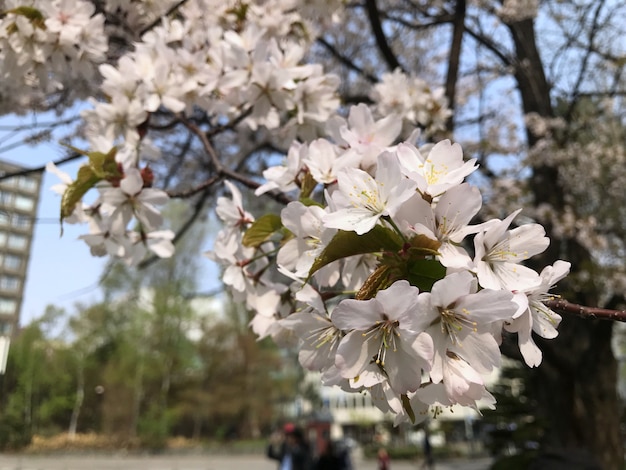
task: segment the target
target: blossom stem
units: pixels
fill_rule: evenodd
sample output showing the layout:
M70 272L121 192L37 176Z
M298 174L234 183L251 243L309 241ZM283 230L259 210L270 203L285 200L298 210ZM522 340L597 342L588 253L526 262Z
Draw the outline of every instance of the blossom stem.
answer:
M391 217L387 216L383 216L382 218L393 228L398 235L402 238L403 242L407 243L409 241L406 237L395 223Z

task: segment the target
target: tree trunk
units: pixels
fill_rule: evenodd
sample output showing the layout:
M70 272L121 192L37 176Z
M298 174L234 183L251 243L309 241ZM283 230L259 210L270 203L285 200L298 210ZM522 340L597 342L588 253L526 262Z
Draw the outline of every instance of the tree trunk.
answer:
M539 416L546 420L547 428L544 445L551 450L565 451L564 455L575 453L583 459L583 452L591 456L604 470L623 469L623 459L620 429L620 404L616 393L617 373L617 364L611 348L612 323L608 321L573 318L568 317L562 322L558 339L550 341L542 341L540 346L544 352L544 363L533 371L530 387L531 393L536 394L540 405Z
M567 316L560 325L558 339L538 342L545 355L541 366L532 370L530 391L539 401L538 417L546 418L549 429L544 446L549 450L583 453L589 454L605 470L622 469L624 455L620 431L620 404L617 392L617 364L611 348L612 323L598 320L592 321ZM517 68L515 74L525 113L533 112L545 117L554 117L550 99L550 90L536 43L533 20L523 20L508 25L515 44ZM530 186L536 204L548 203L558 211L564 208L564 190L558 179L558 169L548 165L538 164L533 170ZM541 261L544 264L553 262L560 256L572 261L572 272L584 265L592 263L591 254L573 239L561 240L551 237L552 243ZM590 282L585 292L578 292L570 300L589 305L597 305L598 295L597 288ZM531 148L539 139L527 129L528 143ZM545 224L549 237L551 230L550 224ZM569 468L581 468L571 464Z
M68 432L68 437L72 440L75 438L77 430L78 421L80 413L84 399L84 370L82 364L78 367L78 373L76 389L76 396L71 416L70 421Z

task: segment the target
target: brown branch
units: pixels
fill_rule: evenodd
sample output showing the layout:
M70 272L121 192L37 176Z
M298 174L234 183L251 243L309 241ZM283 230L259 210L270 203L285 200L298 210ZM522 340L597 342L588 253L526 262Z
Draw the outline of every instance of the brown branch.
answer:
M449 108L454 112L456 105L456 88L460 66L463 37L465 32L466 0L457 0L456 4L456 8L453 25L453 32L449 58L445 89ZM454 119L452 114L448 119L446 125L447 129L451 134L454 129Z
M198 185L186 190L174 192L175 191L167 191L168 196L171 198L179 198L183 199L188 198L198 193L207 189L221 179L220 176L213 176Z
M583 318L590 319L612 320L615 321L626 322L626 310L618 310L594 307L589 307L575 304L563 299L556 299L552 300L548 300L543 302L546 306L553 310L558 312L576 315Z
M205 132L194 123L191 122L183 116L180 116L181 122L192 132L199 138L206 152L209 157L217 178L229 178L239 182L250 189L256 190L261 184L223 165ZM292 200L284 194L279 192L269 192L265 194L281 204L287 205Z

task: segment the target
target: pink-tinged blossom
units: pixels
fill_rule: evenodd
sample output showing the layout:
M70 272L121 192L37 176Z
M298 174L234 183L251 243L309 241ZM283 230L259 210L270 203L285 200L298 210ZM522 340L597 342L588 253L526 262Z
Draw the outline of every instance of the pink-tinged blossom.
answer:
M373 167L376 163L377 156L392 145L402 130L402 120L399 116L391 114L377 121L374 121L371 111L367 105L363 104L351 107L346 125L341 126L339 130L341 138L350 146L349 152L355 154L359 157L361 168L366 169Z
M523 290L515 295L515 300L520 306L521 314L516 315L514 319L504 324L504 328L511 332L517 332L519 348L527 365L531 367L539 366L542 360L542 354L532 338L532 331L542 338L553 339L558 335L557 328L561 321L561 317L542 302L554 298L549 292L555 284L569 273L570 263L559 260L554 265L545 267L540 274L540 284Z
M339 345L336 362L343 376L347 378L357 377L373 363L385 372L393 389L400 393L416 390L420 386L422 370L429 370L433 352L433 343L430 337L417 328L420 323L417 319L418 313L416 309L419 290L402 279L387 289L379 291L373 299L362 301L349 299L341 302L332 313L332 322L341 330L349 331Z
M449 274L443 279L435 282L430 293L424 291L419 295L418 304L422 322L429 327L425 330L433 339L435 346L434 364L430 373L432 381L436 383L444 381L444 368L450 354L454 354L467 362L472 368L480 373L488 373L495 367L499 366L501 358L499 347L491 332L492 325L511 319L518 309L517 305L512 301L513 295L507 291L486 289L479 291L475 278L467 270L456 273Z
M508 231L508 229L513 219L522 210L519 209L503 220L488 221L485 230L477 234L474 239L475 253L474 264L479 283L482 287L492 289L504 289L514 291L524 290L540 284L539 275L533 270L519 263L535 255L543 252L549 246L549 238L545 236L545 230L540 224L527 224Z
M109 255L115 257L122 258L126 256L128 246L131 242L127 236L127 232L113 232L104 221L92 217L89 221L90 233L82 235L78 238L85 241L90 248L91 254L95 256L102 256Z
M441 407L449 407L455 405L468 406L479 412L483 408L495 409L496 399L486 390L482 377L473 370L466 362L452 354L446 360L444 375L451 378L440 383L430 383L417 390L411 401L418 399L434 408Z
M297 189L297 183L300 173L303 169L303 165L302 161L303 157L306 153L307 147L298 142L293 142L288 151L286 161L284 165L273 166L263 171L263 175L267 182L259 187L255 190L255 195L259 196L269 191L276 189L282 192L288 192Z
M325 139L315 139L308 147L307 156L303 160L303 164L306 165L315 181L322 184L332 184L336 181L338 171L347 167L357 167L360 161L360 157L354 154L344 153L340 154L339 150L335 146Z
M294 331L301 341L299 349L299 361L302 366L308 370L324 372L329 369L335 368L335 356L343 333L332 323L330 318L326 313L322 313L314 309L309 308L304 311L293 313L281 321L281 325L286 328Z
M277 264L292 272L297 276L303 278L307 277L314 262L335 234L335 230L324 227L322 219L326 212L323 208L316 206L306 206L297 200L288 204L281 212L281 219L285 227L291 231L294 237L286 242L280 249L277 256Z
M153 253L160 258L169 258L174 254L175 248L172 242L175 236L174 232L170 230L159 230L141 234L138 232L129 232L130 243L127 249L128 252L125 257L125 262L131 266L135 266L141 262L149 251Z
M110 213L111 229L116 232L123 232L134 215L142 225L144 230L153 231L162 224L163 218L156 206L164 204L170 199L164 191L153 188L144 188L144 182L140 171L136 168L126 169L124 176L117 187L103 185L99 187L104 210Z
M466 162L463 158L463 153L460 144L453 144L448 140L443 140L434 145L426 155L409 143L400 144L396 151L404 173L410 178L416 182L419 191L432 197L439 196L449 189L462 183L465 177L477 169L476 159L472 159Z
M420 401L418 397L413 393L404 394L414 398L409 400L412 412L414 416L414 420L411 419L407 410L404 405L401 394L394 390L387 381L385 381L368 388L372 400L372 404L385 413L394 413L394 427L403 422L411 422L411 424L418 424L427 418L428 405Z
M254 217L243 208L243 201L241 192L234 184L229 181L224 181L225 186L227 187L231 194L231 198L222 196L217 199L216 210L217 214L227 228L235 230L241 230L254 221Z
M440 242L437 259L445 266L451 268L463 268L468 269L471 265L471 259L461 244L465 237L482 229L483 225L469 226L470 221L478 212L482 205L482 198L478 189L464 183L458 186L453 187L442 195L437 201L430 204L419 196L415 196L405 204L397 216L397 222L402 226L409 226L407 232L424 235Z
M370 231L378 222L381 217L386 216L393 217L402 204L414 194L416 183L402 176L397 158L392 153L383 153L378 158L378 164L375 178L362 170L354 168L347 168L338 173L338 188L332 195L336 210L324 216L324 224L328 227L349 231L353 231L360 235Z

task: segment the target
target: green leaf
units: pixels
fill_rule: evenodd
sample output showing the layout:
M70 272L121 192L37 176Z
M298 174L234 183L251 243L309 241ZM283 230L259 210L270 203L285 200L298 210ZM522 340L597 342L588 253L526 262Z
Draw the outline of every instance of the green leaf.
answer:
M89 161L88 165L90 166L94 174L102 179L114 180L122 177L123 176L115 159L117 151L117 147L113 147L106 154L98 151L91 152L66 144L62 144L67 148L74 152L88 157Z
M60 220L62 225L63 220L72 214L77 204L87 192L99 182L105 179L111 181L122 179L122 174L115 159L117 148L113 147L109 152L105 154L101 152L87 152L71 146L65 145L74 152L87 156L89 160L88 164L84 165L79 169L76 180L68 185L62 197Z
M60 220L61 222L72 214L75 208L77 203L81 200L85 193L101 180L93 171L91 167L85 165L79 169L76 180L69 184L63 194L61 202L61 209Z
M309 273L309 277L323 267L339 259L355 255L388 251L396 252L402 248L403 242L397 234L389 229L376 225L372 230L362 235L358 235L354 232L348 231L338 231L321 254L315 261Z
M23 16L29 20L33 26L37 27L44 30L46 29L45 22L45 18L41 11L33 7L27 6L21 6L16 8L2 12L0 15L0 17L10 13Z
M439 280L444 278L446 273L446 269L438 260L432 259L419 259L415 260L411 260L409 263L407 278L410 284L417 287L422 291L426 291L430 292L434 283Z
M95 174L103 179L110 179L121 178L122 174L115 159L117 148L113 147L109 152L105 154L101 152L91 152L87 153L89 160L89 164Z
M273 234L282 229L283 225L280 216L276 214L266 214L253 222L251 226L247 229L243 237L242 245L249 247L258 247L269 239Z

